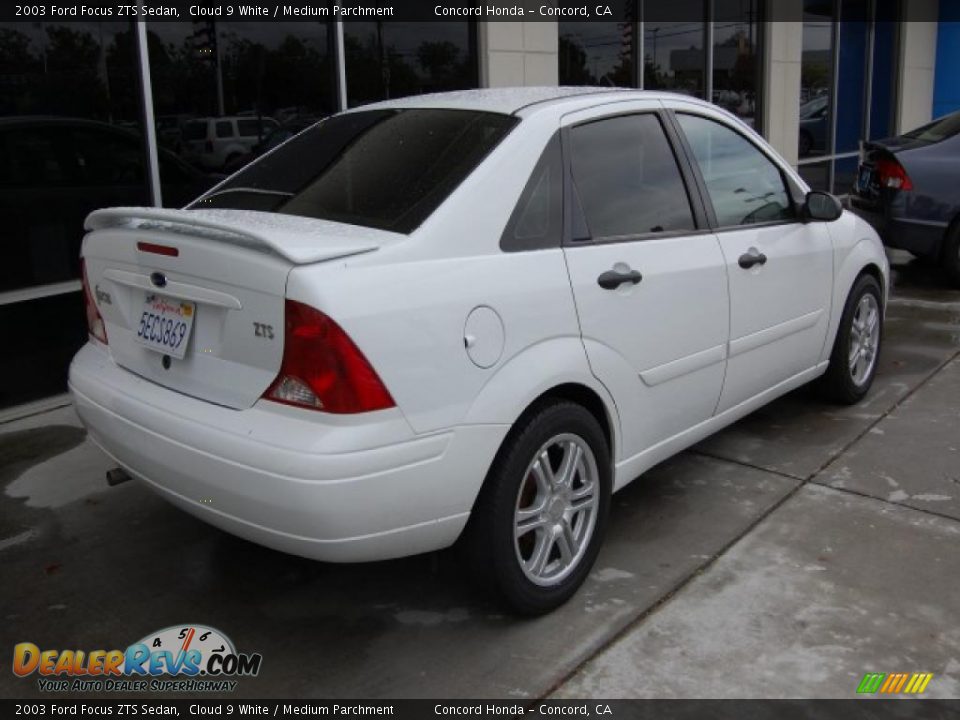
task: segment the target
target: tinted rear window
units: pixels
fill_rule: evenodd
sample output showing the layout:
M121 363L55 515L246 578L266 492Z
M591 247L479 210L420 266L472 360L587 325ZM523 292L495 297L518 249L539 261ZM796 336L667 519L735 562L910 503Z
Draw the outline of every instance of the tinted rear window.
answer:
M246 209L304 216L405 233L415 230L450 194L515 125L518 119L502 114L450 109L365 110L332 117L301 133L276 150L238 173L214 193L197 201L192 207Z
M659 119L653 113L603 119L575 127L572 132L571 166L575 188L592 238L630 236L695 229L695 224L689 199L677 162Z

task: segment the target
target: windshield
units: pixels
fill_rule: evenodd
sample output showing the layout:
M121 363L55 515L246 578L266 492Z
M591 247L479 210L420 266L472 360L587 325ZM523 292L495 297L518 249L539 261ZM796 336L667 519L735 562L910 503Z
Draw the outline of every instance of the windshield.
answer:
M938 119L928 124L909 132L903 134L905 137L931 143L938 142L953 136L960 132L960 111Z
M240 171L215 191L196 201L191 207L245 209L304 216L405 233L415 230L481 162L518 121L515 117L494 113L446 109L396 109L352 112L334 116L302 132L271 153Z

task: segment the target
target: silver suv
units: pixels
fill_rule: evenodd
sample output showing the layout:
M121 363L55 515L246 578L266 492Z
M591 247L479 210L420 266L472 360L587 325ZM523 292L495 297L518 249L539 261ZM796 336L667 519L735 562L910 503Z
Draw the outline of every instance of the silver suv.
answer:
M182 154L183 158L208 170L221 170L241 156L248 154L257 143L280 125L272 117L237 116L211 117L193 119L184 124L182 132Z

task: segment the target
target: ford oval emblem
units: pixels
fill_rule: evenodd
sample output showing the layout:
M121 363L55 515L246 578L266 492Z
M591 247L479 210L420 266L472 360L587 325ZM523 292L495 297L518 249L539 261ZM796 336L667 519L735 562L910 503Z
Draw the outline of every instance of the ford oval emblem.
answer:
M159 272L153 272L150 277L151 281L155 287L165 287L167 283L167 278L163 273Z

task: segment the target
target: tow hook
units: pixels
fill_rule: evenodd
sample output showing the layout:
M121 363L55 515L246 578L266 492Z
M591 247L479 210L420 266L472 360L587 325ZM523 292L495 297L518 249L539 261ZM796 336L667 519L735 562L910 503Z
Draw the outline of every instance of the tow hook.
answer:
M113 487L125 482L131 480L131 476L123 468L117 467L106 472L106 480L109 486Z

